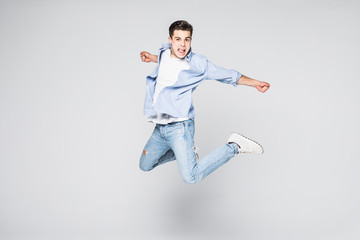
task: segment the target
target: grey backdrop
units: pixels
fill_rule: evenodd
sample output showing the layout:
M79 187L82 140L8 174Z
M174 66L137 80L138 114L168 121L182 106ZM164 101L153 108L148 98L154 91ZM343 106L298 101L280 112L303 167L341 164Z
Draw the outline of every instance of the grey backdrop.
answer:
M252 239L256 240L321 239L360 239L359 117L360 5L357 1L303 1L299 0L243 1L109 1L16 1L0 1L0 239L77 239ZM201 157L225 142L231 131L238 131L260 142L266 148L263 156L250 155L238 156L199 184L191 185L183 183L174 161L146 174L138 168L138 158L153 128L142 115L146 76L156 65L140 62L139 51L146 50L155 53L162 43L167 41L168 26L177 19L187 19L194 27L193 50L204 55L220 66L236 69L249 76L273 84L265 95L245 86L236 88L213 81L202 84L194 94L196 113L196 141Z

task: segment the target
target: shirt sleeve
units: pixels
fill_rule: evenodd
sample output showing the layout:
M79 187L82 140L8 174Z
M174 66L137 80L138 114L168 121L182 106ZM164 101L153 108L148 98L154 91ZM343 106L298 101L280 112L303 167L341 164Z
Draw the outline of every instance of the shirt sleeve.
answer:
M242 74L235 70L230 69L226 69L222 67L216 65L209 61L207 61L206 81L207 80L216 80L223 83L230 84L234 86L237 86L237 82L238 80L242 75Z

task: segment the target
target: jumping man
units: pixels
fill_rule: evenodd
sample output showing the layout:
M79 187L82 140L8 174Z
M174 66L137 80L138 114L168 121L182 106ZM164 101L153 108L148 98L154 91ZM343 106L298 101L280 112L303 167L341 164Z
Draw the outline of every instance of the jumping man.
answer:
M158 63L154 71L146 79L146 94L144 108L144 113L150 122L156 123L153 133L145 146L140 159L140 168L145 171L149 171L158 166L170 161L177 160L178 167L183 180L188 183L195 183L200 181L239 153L250 153L263 154L263 148L257 143L237 133L232 133L226 143L198 161L194 149L194 108L192 102L192 92L205 80L214 80L235 86L240 85L245 85L253 87L263 93L269 89L270 84L247 77L236 71L223 68L212 63L204 56L192 52L191 46L193 27L187 22L183 20L174 22L169 26L169 43L162 45L157 56L144 51L139 54L143 62L153 62Z

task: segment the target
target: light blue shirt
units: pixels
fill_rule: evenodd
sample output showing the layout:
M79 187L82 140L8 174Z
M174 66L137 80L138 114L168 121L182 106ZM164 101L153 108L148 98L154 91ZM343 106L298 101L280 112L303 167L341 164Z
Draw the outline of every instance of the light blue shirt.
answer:
M233 86L237 86L237 81L242 75L238 71L222 68L212 63L204 56L199 54L193 53L191 48L185 59L190 65L190 69L181 71L175 84L164 88L161 92L160 92L155 105L153 102L154 93L155 91L156 79L158 75L159 66L161 62L161 53L167 49L171 48L171 43L166 43L159 49L158 60L158 64L152 73L146 77L146 92L144 108L144 114L147 116L153 116L159 114L167 114L173 117L180 118L187 118L194 119L195 115L192 100L192 93L198 86L201 83L205 80L216 80L228 84L232 84Z

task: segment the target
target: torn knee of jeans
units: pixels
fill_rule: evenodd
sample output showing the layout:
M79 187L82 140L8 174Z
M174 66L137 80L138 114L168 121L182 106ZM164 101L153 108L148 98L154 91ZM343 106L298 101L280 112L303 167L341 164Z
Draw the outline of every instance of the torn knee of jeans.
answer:
M193 149L193 150L196 155L197 160L199 160L198 150L200 149L194 146Z
M142 153L145 155L147 154L147 151L144 149Z

